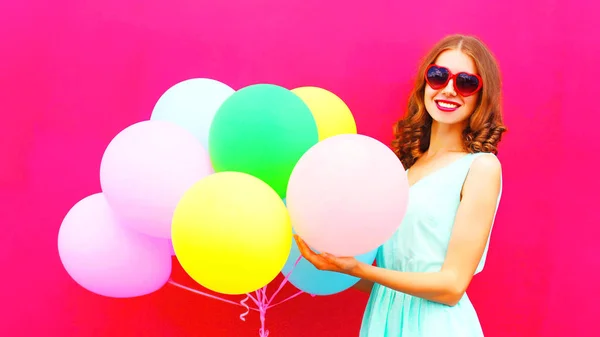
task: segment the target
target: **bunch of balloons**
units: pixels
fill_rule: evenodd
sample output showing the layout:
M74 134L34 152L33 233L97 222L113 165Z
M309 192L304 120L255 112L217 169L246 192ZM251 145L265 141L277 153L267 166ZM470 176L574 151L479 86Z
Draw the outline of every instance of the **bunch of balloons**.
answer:
M291 90L272 84L256 84L236 90L218 81L202 77L181 82L168 89L156 103L150 119L127 127L110 142L102 158L100 173L102 192L87 197L75 204L63 220L58 235L59 255L66 270L77 283L92 292L109 297L132 297L148 294L161 288L169 279L171 271L171 256L175 255L185 271L202 286L220 294L246 294L262 288L272 281L280 272L289 276L289 282L304 292L319 295L335 294L349 288L359 280L350 276L318 270L302 259L292 237L294 231L316 250L343 256L354 256L366 263L373 263L378 247L391 237L402 221L408 203L408 183L403 165L388 147L373 138L358 134L353 114L341 99L329 91L316 87L302 87Z

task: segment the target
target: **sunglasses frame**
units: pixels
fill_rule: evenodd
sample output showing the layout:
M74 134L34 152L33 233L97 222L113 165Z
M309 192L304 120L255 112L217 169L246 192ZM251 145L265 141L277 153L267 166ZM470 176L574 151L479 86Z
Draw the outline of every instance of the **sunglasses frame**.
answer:
M447 86L450 80L453 80L453 86L456 92L462 96L467 97L476 94L482 87L482 78L478 75L465 72L460 72L454 75L448 68L434 64L430 64L427 68L424 75L426 83L434 90L439 90ZM464 94L457 86L456 81L456 77L461 74L464 74L478 78L478 86L473 92L468 94ZM427 75L429 70L434 67L443 69L447 70L449 75L448 78L443 85L439 86L435 86L430 83Z

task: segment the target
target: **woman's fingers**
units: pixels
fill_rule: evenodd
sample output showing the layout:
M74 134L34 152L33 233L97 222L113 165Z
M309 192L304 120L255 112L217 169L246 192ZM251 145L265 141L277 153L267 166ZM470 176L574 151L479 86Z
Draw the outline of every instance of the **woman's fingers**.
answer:
M312 264L318 269L322 270L327 262L323 258L323 257L317 254L313 251L308 246L301 238L296 235L294 235L296 242L302 256Z
M296 235L294 235L296 242L301 254L306 258L309 259L310 256L312 256L316 255L306 244L301 238Z

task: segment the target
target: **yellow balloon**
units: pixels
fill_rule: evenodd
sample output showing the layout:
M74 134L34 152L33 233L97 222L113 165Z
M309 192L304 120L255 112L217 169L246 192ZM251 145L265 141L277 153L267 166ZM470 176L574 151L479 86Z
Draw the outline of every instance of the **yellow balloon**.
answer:
M318 129L319 141L321 141L332 136L340 134L357 134L357 129L353 114L343 100L331 92L318 87L307 86L293 89L291 91L301 98L311 111L315 120Z
M233 172L221 172L205 177L190 188L184 195L176 207L172 223L172 242L177 257L184 270L197 282L208 289L225 294L243 294L257 290L266 285L276 277L285 264L291 249L292 241L292 230L291 221L286 207L276 192L268 185L261 180L245 173Z

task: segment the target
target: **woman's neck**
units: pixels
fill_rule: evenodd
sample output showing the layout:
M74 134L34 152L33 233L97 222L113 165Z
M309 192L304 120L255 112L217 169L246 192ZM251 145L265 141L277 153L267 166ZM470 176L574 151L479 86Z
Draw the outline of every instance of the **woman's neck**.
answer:
M441 124L435 121L433 121L431 128L430 142L429 147L425 155L426 157L430 157L449 152L465 152L464 142L462 134L464 127L462 124Z

